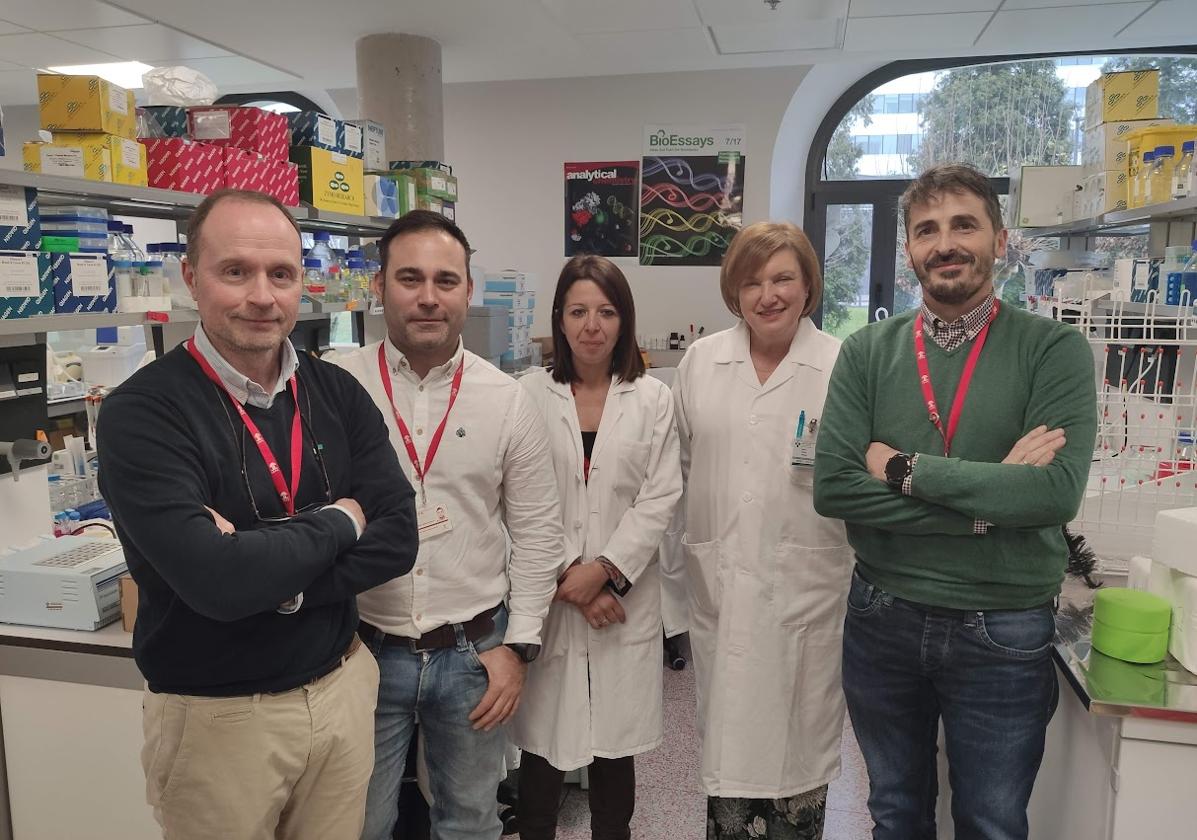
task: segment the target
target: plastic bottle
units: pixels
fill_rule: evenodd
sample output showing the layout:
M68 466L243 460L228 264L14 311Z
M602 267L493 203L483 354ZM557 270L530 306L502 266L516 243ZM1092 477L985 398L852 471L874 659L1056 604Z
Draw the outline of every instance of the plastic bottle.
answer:
M123 231L124 227L122 222L114 220L109 220L107 224L108 226L108 239L107 248L109 255L113 260L124 259L132 260L133 256L129 251L127 242L124 239Z
M349 281L350 286L349 295L350 299L363 303L367 302L369 297L369 278L365 270L365 263L363 259L350 257L348 261Z
M1141 164L1138 150L1130 153L1128 160L1128 208L1136 208L1142 205L1142 197L1140 193Z
M165 287L171 299L171 306L175 309L195 309L196 305L189 292L183 279L181 258L184 251L184 246L177 243L165 243L160 246Z
M1195 443L1194 435L1192 431L1178 432L1177 441L1178 455L1176 465L1176 472L1191 471L1197 468L1194 451Z
M1143 151L1142 162L1137 180L1138 187L1137 192L1139 202L1137 206L1141 207L1151 203L1150 198L1150 179L1154 163L1155 150Z
M326 300L330 302L347 302L349 298L349 289L339 265L335 262L331 262L325 271L326 285Z
M323 231L318 231L314 233L314 242L313 246L309 251L306 257L320 260L320 266L322 270L326 272L333 262L333 257L330 245L330 233Z
M321 301L327 300L327 294L326 277L322 269L320 259L312 257L303 258L304 277L303 282L305 294L311 299Z
M1183 142L1181 157L1174 170L1172 193L1172 199L1177 200L1188 197L1192 190L1192 179L1195 145L1195 141L1191 140Z
M135 290L132 260L125 258L113 258L113 267L115 278L117 305L117 310L125 312L133 311L127 308L127 302L135 296Z
M1149 188L1149 203L1156 204L1171 200L1171 194L1173 179L1173 172L1175 165L1175 147L1171 145L1156 146L1153 166L1150 177Z
M158 253L145 262L149 279L149 294L158 297L170 297L170 288L164 270L164 262Z
M123 224L123 237L129 250L133 255L133 260L145 262L146 258L146 254L135 241L134 236L134 230L132 224Z

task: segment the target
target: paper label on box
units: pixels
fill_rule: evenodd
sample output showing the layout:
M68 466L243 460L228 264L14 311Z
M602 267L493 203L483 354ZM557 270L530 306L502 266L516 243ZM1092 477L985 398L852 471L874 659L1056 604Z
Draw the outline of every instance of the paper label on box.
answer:
M28 210L25 198L25 191L23 187L7 185L0 185L0 225L24 228L29 226Z
M231 130L230 113L226 111L206 111L195 113L193 121L194 140L225 140L231 138Z
M137 141L121 139L121 153L123 166L136 170L140 168L140 145Z
M336 136L336 124L331 118L321 115L317 117L317 139L320 144L334 147L337 145Z
M102 255L93 256L76 254L71 256L71 285L73 294L77 297L103 297L108 295L109 291L107 261Z
M58 175L81 178L85 178L84 149L77 147L65 147L43 146L40 148L41 170L43 174Z
M36 297L39 293L39 283L38 260L34 253L27 255L0 255L0 297Z
M447 182L445 178L440 176L431 176L429 179L429 184L430 192L445 192L447 189Z
M340 153L333 152L330 156L330 159L333 164L344 165L348 163L348 156Z
M127 91L123 88L114 84L109 83L108 87L109 93L109 109L123 116L128 116Z
M348 124L345 124L345 146L351 151L358 153L362 153L362 131L360 127Z

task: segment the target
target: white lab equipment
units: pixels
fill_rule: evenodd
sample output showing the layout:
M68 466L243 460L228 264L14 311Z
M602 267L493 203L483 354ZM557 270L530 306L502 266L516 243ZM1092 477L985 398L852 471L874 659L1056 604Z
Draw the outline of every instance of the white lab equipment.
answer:
M101 385L109 387L117 387L138 369L147 351L143 336L139 343L129 344L102 344L81 349L79 354L83 362L83 380L90 385Z
M32 547L0 555L0 622L78 630L96 630L120 617L119 577L128 571L119 541L69 536L41 542Z

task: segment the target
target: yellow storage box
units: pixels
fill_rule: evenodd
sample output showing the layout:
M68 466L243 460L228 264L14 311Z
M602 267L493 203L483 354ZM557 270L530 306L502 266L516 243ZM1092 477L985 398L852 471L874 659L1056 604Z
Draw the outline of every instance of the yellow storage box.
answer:
M79 76L48 74L38 74L38 79L40 127L55 132L63 131L101 133L132 139L137 138L137 119L134 95L125 89L97 76Z
M25 171L141 186L148 186L146 147L137 141L111 135L94 133L61 133L49 143L28 142L23 145L23 167Z

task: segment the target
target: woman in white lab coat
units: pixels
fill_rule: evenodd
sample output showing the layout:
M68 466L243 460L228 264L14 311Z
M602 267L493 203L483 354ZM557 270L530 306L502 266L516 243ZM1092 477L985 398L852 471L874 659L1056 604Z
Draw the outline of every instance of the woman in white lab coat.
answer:
M635 339L634 308L628 281L611 261L598 256L578 256L567 262L559 278L553 305L554 362L552 370L527 375L521 380L545 417L560 494L566 542L557 595L544 625L541 654L530 666L512 732L513 741L524 750L520 768L518 819L521 839L536 840L554 837L564 772L589 766L592 836L598 840L629 838L635 791L633 755L655 748L662 741L662 615L656 551L681 493L681 475L672 394L664 384L647 376Z
M808 317L819 305L823 285L817 258L805 234L792 224L763 222L738 232L723 261L720 282L724 302L741 321L733 328L696 341L682 360L674 387L686 485L683 537L702 749L701 776L708 795L708 838L821 838L828 783L838 776L844 703L840 684L841 637L853 559L842 522L817 516L812 501L813 459L828 382L841 342L818 329Z

